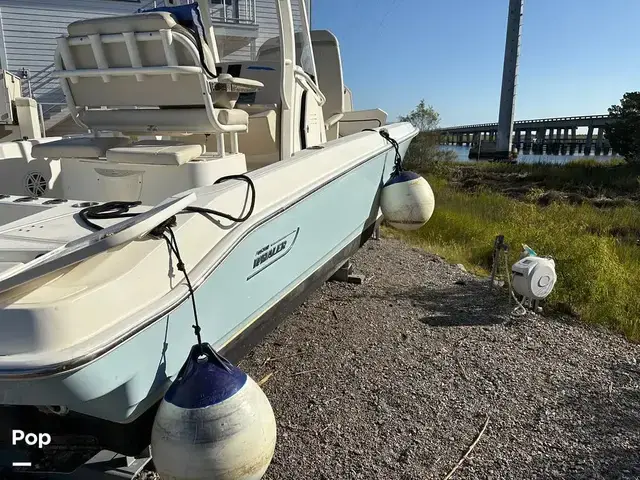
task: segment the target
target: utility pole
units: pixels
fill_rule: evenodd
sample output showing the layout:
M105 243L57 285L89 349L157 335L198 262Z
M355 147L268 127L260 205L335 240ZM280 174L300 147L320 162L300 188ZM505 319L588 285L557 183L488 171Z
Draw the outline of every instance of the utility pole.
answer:
M498 126L496 142L496 159L507 159L511 153L517 77L524 0L509 0L509 8L503 70Z

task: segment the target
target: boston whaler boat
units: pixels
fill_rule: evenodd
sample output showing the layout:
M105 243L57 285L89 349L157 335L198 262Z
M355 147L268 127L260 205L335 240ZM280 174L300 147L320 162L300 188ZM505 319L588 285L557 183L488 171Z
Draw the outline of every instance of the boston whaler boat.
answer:
M71 444L87 437L96 447L134 456L149 445L153 418L159 401L180 369L193 342L194 311L188 297L193 289L203 339L232 360L237 360L284 315L337 270L368 239L380 217L380 191L418 130L406 122L384 126L387 115L380 110L352 111L350 91L344 86L338 42L329 31L309 31L304 0L299 2L302 31L295 34L290 0L277 0L281 36L262 45L254 61L220 63L207 0L128 15L71 22L66 35L58 39L55 63L68 106L76 122L91 133L83 136L0 143L0 355L0 442L10 442L12 429L69 437ZM22 190L24 176L35 171L44 179L39 197Z

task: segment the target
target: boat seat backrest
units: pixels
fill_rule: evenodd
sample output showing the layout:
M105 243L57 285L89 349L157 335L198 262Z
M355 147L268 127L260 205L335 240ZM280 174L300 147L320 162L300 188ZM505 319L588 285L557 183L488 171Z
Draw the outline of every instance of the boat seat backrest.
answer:
M212 81L203 70L197 40L192 32L178 24L169 12L147 12L133 15L117 16L77 21L68 26L69 35L58 39L56 62L71 111L77 112L82 123L93 130L121 130L113 121L113 115L128 114L127 131L131 133L205 131L212 133L246 131L246 116L218 112L223 109L232 110L239 93L223 85L220 80ZM202 57L209 72L215 70L213 56L206 43L202 43ZM161 113L160 126L150 119L159 108ZM243 79L227 78L227 85ZM224 117L229 123L219 122Z
M166 42L170 40L176 65L197 67L199 62L188 49L187 42L180 42L177 37L191 40L189 32L178 25L170 14L165 12L153 12L151 13L84 20L71 23L68 27L70 44L69 48L75 69L122 68L130 68L135 66L154 67L163 67L169 64L160 32L165 31ZM81 77L68 83L75 103L79 107L108 107L202 106L203 102L200 82L198 75L169 75L111 76ZM129 54L127 45L124 41L109 43L93 40L102 51L103 65L98 64L92 43L92 36L123 34L125 32L136 32L138 38L134 40L139 61L133 63ZM71 69L63 56L63 61L67 70Z
M334 125L327 133L327 140L338 138L338 131L336 123L345 110L344 101L344 86L342 66L339 45L338 41L334 34L327 30L314 30L310 33L316 68L318 87L325 97L326 101L322 107L324 120ZM257 57L257 63L265 63L277 61L280 55L280 44L278 36L268 40L260 47ZM296 45L297 64L301 66L302 44L301 33L295 35Z
M151 132L192 133L211 133L212 129L210 120L205 109L187 108L173 108L149 109L121 109L99 110L84 110L79 113L79 117L84 124L91 125L97 130L106 131L117 131L132 135ZM245 131L248 124L248 113L235 107L234 109L216 109L215 114L218 121L221 125L235 128L239 131Z
M111 16L86 19L72 22L67 27L68 36L75 37L86 36L94 34L98 34L105 35L122 33L123 31L138 32L150 32L174 28L179 25L171 14L167 12L146 12L142 13L120 16Z
M323 109L324 118L328 119L332 116L344 112L343 97L344 99L344 88L342 66L338 41L336 37L329 31L325 30L316 30L311 32L311 36L318 77L318 85L326 99Z

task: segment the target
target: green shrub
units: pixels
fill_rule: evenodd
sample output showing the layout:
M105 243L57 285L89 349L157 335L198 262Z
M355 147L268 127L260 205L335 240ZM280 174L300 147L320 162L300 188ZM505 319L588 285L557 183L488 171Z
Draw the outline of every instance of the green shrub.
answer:
M437 164L444 162L453 162L458 160L457 154L452 151L439 149L437 142L438 136L428 132L421 132L411 143L403 162L404 167L411 170L426 171L432 171Z

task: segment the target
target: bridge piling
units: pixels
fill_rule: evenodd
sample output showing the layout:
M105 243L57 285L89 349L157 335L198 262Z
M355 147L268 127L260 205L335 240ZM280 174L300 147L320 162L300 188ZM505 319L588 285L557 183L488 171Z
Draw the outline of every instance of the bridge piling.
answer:
M525 136L523 149L523 153L526 154L530 154L532 145L532 132L530 129L526 129L528 130L525 130Z
M594 129L593 124L589 124L588 131L584 147L584 154L586 155L590 155L591 151L591 147Z
M538 128L536 135L536 142L534 146L533 153L536 154L542 154L542 151L545 140L546 128L542 127L543 128Z
M541 154L545 154L543 153L549 154L552 150L551 146L553 141L554 133L554 129L550 128L547 135L541 151Z
M514 147L518 153L521 149L521 130L517 129L515 133L515 142Z
M574 126L571 129L571 142L569 148L569 152L570 156L575 154L576 144L576 136L577 130Z
M604 129L601 127L598 128L598 133L596 142L595 153L596 155L600 155L602 153L603 141L603 137Z
M554 138L554 128L550 128L549 131L549 139L546 148L546 154L550 154L553 152Z

